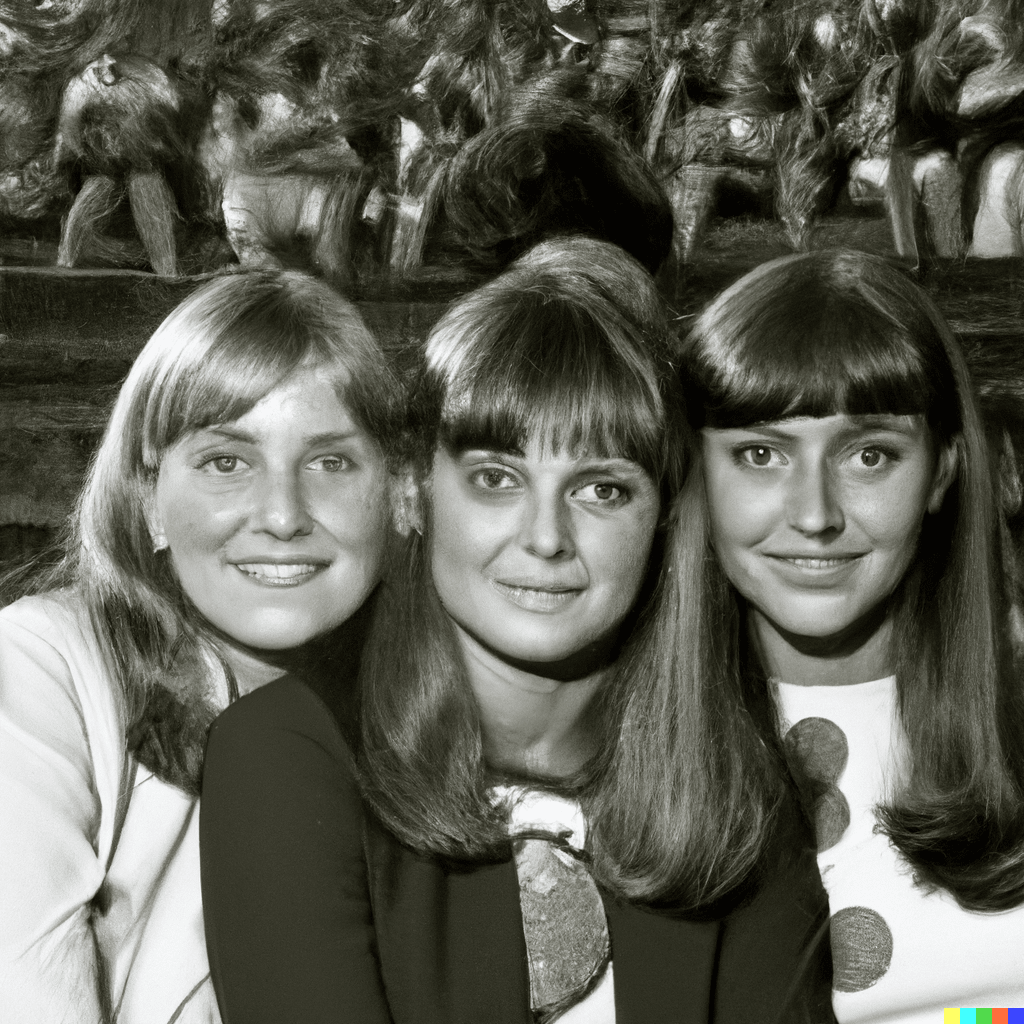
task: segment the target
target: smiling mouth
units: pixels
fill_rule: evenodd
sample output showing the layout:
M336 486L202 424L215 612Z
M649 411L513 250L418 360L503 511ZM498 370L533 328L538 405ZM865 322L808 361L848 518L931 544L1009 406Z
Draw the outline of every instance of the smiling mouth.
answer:
M491 585L504 597L512 603L525 610L539 612L552 612L560 610L580 595L583 591L577 588L537 588L503 583L499 581L491 581Z
M274 587L295 587L307 581L327 567L325 563L292 563L288 564L274 563L235 563L235 567L250 579L261 584Z
M777 560L782 561L800 568L812 570L828 570L848 565L861 557L860 555L837 556L825 558L821 557L803 557L772 555L771 557Z

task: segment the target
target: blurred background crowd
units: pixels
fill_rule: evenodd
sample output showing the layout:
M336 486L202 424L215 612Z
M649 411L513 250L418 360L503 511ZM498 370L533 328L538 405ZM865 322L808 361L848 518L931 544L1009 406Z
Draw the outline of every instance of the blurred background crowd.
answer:
M165 275L205 273L233 264L311 268L351 291L461 275L491 274L546 233L584 228L619 243L671 282L697 253L711 217L746 213L772 219L795 250L811 246L817 219L835 210L884 209L897 252L906 259L1011 256L1024 252L1020 220L1023 157L1024 23L1016 0L264 0L0 0L0 251L8 265L139 268Z
M680 331L711 296L752 266L786 251L846 245L885 252L915 267L975 360L991 403L1019 402L1022 291L1018 257L1024 250L1024 0L131 0L0 0L0 564L43 548L66 518L116 388L144 340L168 311L206 276L246 268L286 267L313 271L355 299L384 344L399 350L419 340L449 299L498 271L545 236L578 231L619 243L653 272L677 312Z

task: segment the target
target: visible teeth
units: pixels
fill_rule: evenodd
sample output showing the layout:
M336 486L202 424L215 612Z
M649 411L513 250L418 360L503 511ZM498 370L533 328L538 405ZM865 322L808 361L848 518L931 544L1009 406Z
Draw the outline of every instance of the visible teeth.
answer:
M284 581L298 579L316 572L317 566L309 564L248 563L239 563L238 568L252 577L264 579L275 579Z
M836 558L830 559L808 558L796 558L790 560L797 566L815 569L824 568L831 568L845 563L847 559Z

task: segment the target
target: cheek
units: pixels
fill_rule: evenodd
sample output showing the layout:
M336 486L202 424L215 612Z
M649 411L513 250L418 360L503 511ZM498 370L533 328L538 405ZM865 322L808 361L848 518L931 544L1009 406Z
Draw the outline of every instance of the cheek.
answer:
M900 574L908 567L916 553L921 532L923 515L915 509L894 509L889 510L889 515L882 514L872 522L864 525L865 532L869 532L876 549L886 553L895 571L898 567Z
M224 507L224 503L205 500L193 493L168 504L163 517L163 531L166 537L172 560L179 572L196 571L201 568L202 561L218 558L220 550L237 530L238 513L231 507Z
M890 485L864 495L852 513L862 531L869 536L876 548L888 551L909 561L916 549L927 507L929 480L897 478Z
M502 538L508 534L506 518L501 508L491 506L483 507L465 499L454 486L445 480L434 486L430 498L430 552L435 575L443 577L475 571L483 567L501 547Z
M454 514L452 509L435 510L431 523L430 540L430 553L432 570L438 590L450 592L449 596L458 597L458 590L468 584L472 576L479 572L488 561L489 545L487 541L486 525L476 521L475 517L462 514Z
M353 547L382 545L389 531L392 520L389 486L386 479L380 479L367 486L349 494L329 495L325 501L322 514L317 517L320 522L326 524L335 538Z
M218 548L237 528L239 520L245 516L246 496L237 490L209 494L191 478L187 470L170 456L161 466L155 494L155 512L172 551L177 550L179 555L196 554Z
M646 573L655 534L655 522L642 524L629 537L619 539L618 549L622 552L621 562L622 566L620 571L641 581Z
M233 526L234 514L217 507L200 508L194 503L187 509L180 510L166 520L165 531L172 550L176 548L183 551L199 552L216 548L234 532Z
M613 592L619 603L627 608L632 606L646 577L658 518L652 515L624 528L620 525L591 531L585 545L580 545L582 555L592 577L599 576L602 582Z
M707 475L706 481L707 503L712 537L716 547L722 550L751 545L762 539L771 529L772 525L778 517L773 505L772 496L765 488L753 486L727 472L713 473Z

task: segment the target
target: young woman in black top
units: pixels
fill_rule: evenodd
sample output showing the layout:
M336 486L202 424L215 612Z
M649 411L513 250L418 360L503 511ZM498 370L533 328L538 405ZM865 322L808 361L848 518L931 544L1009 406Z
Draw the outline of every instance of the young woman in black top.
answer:
M211 733L203 798L204 892L213 977L226 1021L589 1021L757 1021L820 1019L820 929L825 910L808 840L805 848L779 772L744 778L730 772L727 747L701 771L681 773L674 739L686 714L669 675L638 679L625 652L647 643L643 621L658 601L661 531L690 453L663 307L645 270L611 245L577 238L542 243L494 281L455 303L430 334L413 412L410 480L398 514L410 536L406 554L384 585L355 700L338 697L353 681L319 694L294 678L270 685L220 718Z

